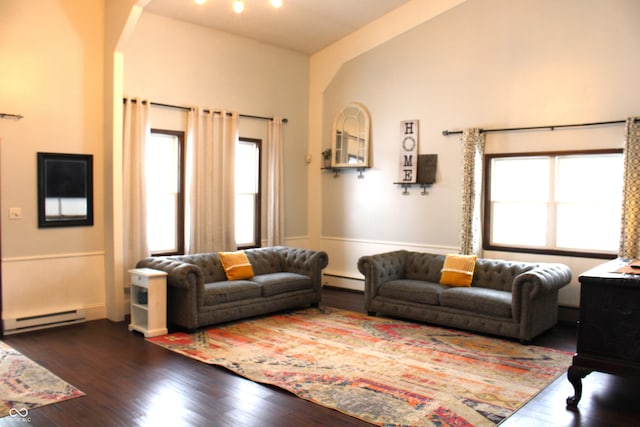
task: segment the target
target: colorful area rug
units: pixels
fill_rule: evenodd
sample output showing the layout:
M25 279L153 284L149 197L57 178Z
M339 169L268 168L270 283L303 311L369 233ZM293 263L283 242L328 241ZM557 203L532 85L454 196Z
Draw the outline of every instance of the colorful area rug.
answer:
M199 331L193 334L177 333L148 339L154 343L206 363L222 366L253 381L274 385L291 392L300 397L374 424L388 426L494 426L510 415L563 373L570 364L571 356L564 352L430 326L328 308L310 309L230 324Z
M0 340L0 417L10 416L23 419L28 417L29 410L42 406L82 396L84 393L65 382L49 371L23 355L5 343Z

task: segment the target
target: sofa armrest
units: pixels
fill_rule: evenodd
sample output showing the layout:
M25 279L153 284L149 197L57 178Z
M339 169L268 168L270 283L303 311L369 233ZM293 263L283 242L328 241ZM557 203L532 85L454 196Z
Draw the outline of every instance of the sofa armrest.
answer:
M281 265L282 271L291 272L306 275L312 279L314 288L320 290L322 281L321 276L322 270L328 266L328 256L326 252L307 249L287 247L276 247L275 250L281 255Z
M572 272L566 265L555 263L540 264L533 269L520 274L516 276L513 282L512 293L512 301L515 318L519 318L521 313L526 313L530 311L528 305L535 300L554 293L557 295L558 290L570 283L572 276Z
M198 289L204 289L204 275L202 270L199 266L192 264L170 259L165 257L148 257L138 262L136 266L139 268L149 268L157 270L164 271L168 274L167 279L167 285L173 287L193 290L194 292Z
M365 281L365 304L376 296L379 285L388 281L404 278L407 253L408 252L404 250L390 252L367 256L359 258L357 265L359 271L364 275Z
M539 295L543 295L556 291L570 283L572 276L571 270L566 265L554 263L548 263L539 265L533 269L516 276L514 280L512 292L516 297L525 287L528 292L528 296L532 299ZM526 288L524 285L530 281L532 287Z
M198 307L202 304L204 296L204 273L200 266L182 261L169 257L150 257L142 260L137 263L137 267L141 268L143 267L150 268L167 272L167 319L168 323L188 329L194 329L199 326L198 315Z

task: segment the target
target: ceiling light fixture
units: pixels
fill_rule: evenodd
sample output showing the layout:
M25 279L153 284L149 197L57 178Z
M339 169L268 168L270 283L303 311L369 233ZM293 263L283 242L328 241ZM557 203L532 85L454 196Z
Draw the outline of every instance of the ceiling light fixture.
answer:
M233 11L238 14L243 12L244 8L244 0L233 0ZM282 7L283 3L283 0L269 0L269 2L274 8L278 8ZM201 1L207 1L205 0L195 0L196 2Z
M244 0L233 0L233 11L238 14L242 13L244 10ZM283 0L268 0L271 5L271 6L277 9L282 7L283 3ZM194 4L195 3L199 5L203 5L207 0L194 0Z
M233 5L233 9L235 13L242 13L244 9L244 2L241 0L234 0Z

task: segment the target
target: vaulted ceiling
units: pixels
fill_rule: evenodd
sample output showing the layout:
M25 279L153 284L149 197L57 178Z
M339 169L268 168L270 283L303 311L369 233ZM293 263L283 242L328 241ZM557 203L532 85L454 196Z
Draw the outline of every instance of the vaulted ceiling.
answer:
M245 8L239 15L232 10L233 0L207 0L200 6L192 0L153 0L145 7L145 11L242 36L307 54L312 54L411 0L283 0L283 6L278 9L271 6L268 0L244 0Z

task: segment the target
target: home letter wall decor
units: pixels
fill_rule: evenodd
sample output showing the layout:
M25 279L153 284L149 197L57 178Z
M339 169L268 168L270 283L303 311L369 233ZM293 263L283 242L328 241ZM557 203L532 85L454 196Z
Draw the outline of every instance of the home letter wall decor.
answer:
M417 176L418 145L419 129L419 120L408 120L401 122L400 139L399 179L399 183L415 183Z

